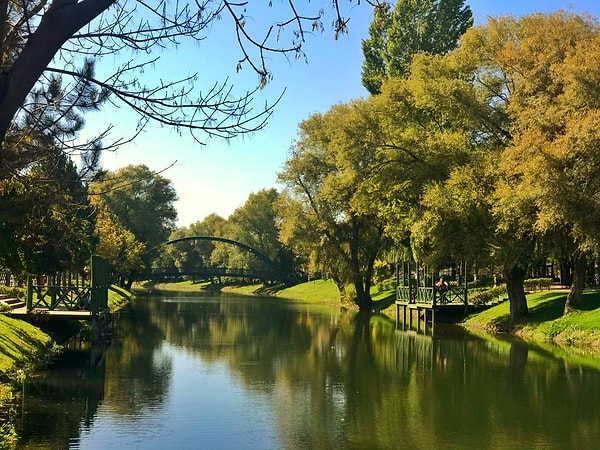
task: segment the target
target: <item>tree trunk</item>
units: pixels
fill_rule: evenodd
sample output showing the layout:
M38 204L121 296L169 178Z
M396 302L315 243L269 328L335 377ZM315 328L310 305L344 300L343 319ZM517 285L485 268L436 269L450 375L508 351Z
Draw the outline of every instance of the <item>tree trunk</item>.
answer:
M117 0L85 0L80 2L69 0L58 1L54 0L45 12L36 30L27 40L19 55L10 68L0 74L0 144L4 139L5 135L18 109L23 105L28 94L61 47L71 36L111 6ZM3 155L0 148L0 161Z
M577 252L573 266L573 275L563 314L565 315L569 314L572 310L580 307L582 298L583 291L585 286L587 265L587 260L584 254L580 252Z
M356 304L359 308L360 311L370 311L372 307L372 300L369 292L365 288L365 284L363 277L360 273L354 273L353 276L353 283L356 290Z
M506 275L507 285L507 289L510 305L510 318L511 324L515 324L524 318L529 314L524 288L524 282L526 275L526 270L518 266L514 266L508 270Z
M572 281L571 270L571 266L569 261L567 257L563 257L559 259L561 285L566 286L571 285Z
M370 311L372 306L372 300L370 294L370 280L367 280L367 276L361 270L360 250L361 242L361 231L360 222L357 217L352 217L351 221L352 227L352 232L349 244L349 263L351 271L352 281L356 291L356 297L355 302L360 311ZM365 271L368 275L369 270Z

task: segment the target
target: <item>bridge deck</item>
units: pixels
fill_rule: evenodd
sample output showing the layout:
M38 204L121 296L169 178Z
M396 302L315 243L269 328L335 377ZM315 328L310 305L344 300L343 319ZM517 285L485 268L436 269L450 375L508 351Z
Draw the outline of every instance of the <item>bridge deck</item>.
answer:
M55 318L63 318L83 320L92 320L92 315L91 311L85 310L51 310L40 308L35 308L33 314L44 314L50 317ZM8 314L13 317L20 318L28 315L27 307L22 307L11 310Z

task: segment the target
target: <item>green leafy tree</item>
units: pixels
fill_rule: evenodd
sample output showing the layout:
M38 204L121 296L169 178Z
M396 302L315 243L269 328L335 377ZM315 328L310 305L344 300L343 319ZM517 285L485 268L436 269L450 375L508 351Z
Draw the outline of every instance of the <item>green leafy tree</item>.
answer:
M14 199L29 187L19 185L32 165L56 156L56 148L66 155L83 155L82 162L88 172L88 180L97 169L101 149L118 146L136 136L144 126L151 122L188 130L200 142L211 136L228 138L264 127L277 100L257 109L251 99L272 77L266 63L268 53L291 54L302 58L305 29L321 30L324 11L312 13L291 2L287 6L268 9L267 5L253 5L255 14L264 16L273 11L275 25L262 30L255 27L246 19L251 12L247 5L228 1L209 1L200 3L159 1L151 4L139 1L119 3L115 0L7 0L0 2L0 159L0 204L7 219L0 222L0 233L7 238L0 247L6 251L0 258L8 265L22 259L14 233L25 219L22 215L30 209L25 201ZM241 52L236 69L249 68L257 74L256 88L244 89L238 96L228 80L215 80L205 87L196 83L197 74L188 71L180 76L152 77L147 69L156 64L163 49L201 41L209 35L213 25L227 17ZM80 136L86 112L100 108L108 101L128 108L140 117L131 136L117 136L107 143L110 126L85 142ZM334 8L333 30L336 34L346 32L348 19L343 17L340 8ZM201 64L197 71L206 72Z
M480 267L488 264L490 257L490 250L494 244L496 224L492 211L493 197L495 186L495 172L492 167L493 161L487 161L482 157L477 163L455 168L446 180L426 185L421 202L422 209L417 220L412 223L411 230L412 243L429 263L436 267L448 267L458 262L467 261L474 267Z
M503 169L514 181L514 192L526 192L534 206L535 230L542 235L567 235L574 244L572 253L573 279L565 307L565 314L579 306L586 281L587 261L600 253L599 227L600 219L600 180L597 175L600 168L598 156L600 113L600 94L595 86L600 80L597 64L600 59L600 33L597 20L560 11L549 15L539 14L512 20L507 19L504 28L512 32L510 36L506 32L501 63L513 68L510 73L513 83L511 110L518 131L513 142L503 155ZM518 47L511 42L516 38L522 44Z
M204 240L188 240L172 244L166 249L177 267L181 271L193 271L194 269L212 266L211 257L215 247L215 242ZM169 239L173 240L186 237L197 236L212 236L223 237L223 228L227 221L223 218L216 214L210 214L201 221L193 223L189 227L177 228L171 235Z
M96 208L96 216L95 233L97 237L97 244L95 249L95 253L107 259L113 270L123 279L136 269L142 265L142 256L145 250L145 245L136 239L133 233L120 223L119 219L112 214L105 205L101 196L94 195L90 196L91 204Z
M5 244L3 255L3 266L17 273L25 271L32 273L53 273L63 270L81 271L89 260L94 242L93 237L94 215L87 197L87 188L81 180L74 163L65 155L57 149L49 150L49 157L33 165L25 175L0 184L0 202L6 205L9 212L1 221L0 228L8 244Z
M114 172L106 172L99 181L94 182L91 186L91 194L100 197L112 220L125 230L129 231L134 236L136 241L144 246L146 252L141 256L143 263L146 267L151 267L152 259L156 257L156 253L149 251L167 241L171 233L175 228L175 222L177 215L174 203L177 199L177 195L169 180L154 172L144 165L124 167Z
M290 250L285 247L279 239L279 233L277 225L278 219L274 210L274 205L277 201L279 194L274 188L261 190L255 193L250 194L244 205L234 211L228 220L236 226L237 232L236 239L259 250L267 256L286 273L291 273L294 268L294 256Z
M516 322L528 312L522 283L540 247L571 249L574 272L565 312L578 304L585 279L586 259L598 253L598 190L596 161L598 112L597 72L598 24L594 19L560 11L549 15L536 14L518 19L510 17L489 20L487 25L473 28L465 33L457 50L441 58L422 55L416 58L411 68L410 83L420 83L418 106L439 110L470 131L475 146L490 153L499 163L496 167L496 185L492 194L491 212L496 225L492 239L504 265L511 306L511 319Z
M291 251L284 246L278 237L277 219L274 209L274 205L279 197L279 193L274 188L261 190L255 193L251 193L245 203L234 211L222 228L223 237L237 241L256 249L269 258L278 268L281 273L291 274L294 270L295 258ZM262 259L243 249L227 243L217 242L214 247L214 251L210 260L216 265L259 271L272 271L274 267L268 267Z
M367 201L372 195L368 177L382 165L375 141L366 131L370 129L377 133L373 120L374 116L369 113L370 104L364 100L334 106L324 115L316 114L299 124L300 135L278 179L286 186L281 203L277 210L281 217L281 239L296 251L307 250L319 257L338 285L345 300L353 300L361 309L368 310L371 306L370 287L372 282L374 261L385 242L385 221ZM353 293L346 290L347 283L353 287ZM307 260L312 256L304 254Z
M427 52L431 54L445 54L455 48L464 32L473 24L472 12L463 0L397 0L394 9L388 4L383 4L375 9L375 17L369 28L369 37L361 42L364 59L362 70L362 84L372 94L379 94L384 80L393 77L406 77L409 72L409 67L414 55L420 52Z
M501 160L504 149L512 143L513 121L510 115L509 94L513 86L503 70L496 65L493 56L497 42L497 35L482 27L473 27L464 34L457 49L443 57L424 54L415 56L407 83L415 105L424 116L429 117L456 136L463 136L463 148L472 152L463 152L464 161L454 160L451 170L435 184L424 188L425 196L422 201L423 213L415 222L414 229L421 254L435 260L446 259L450 256L469 258L471 265L489 258L495 258L503 268L503 274L507 282L513 321L517 321L528 313L523 283L535 246L536 237L521 217L527 217L527 198L508 195L512 181L499 171L496 161ZM477 190L470 193L459 190L476 186ZM431 232L426 236L429 223ZM450 229L457 234L450 235ZM444 228L446 220L449 228Z

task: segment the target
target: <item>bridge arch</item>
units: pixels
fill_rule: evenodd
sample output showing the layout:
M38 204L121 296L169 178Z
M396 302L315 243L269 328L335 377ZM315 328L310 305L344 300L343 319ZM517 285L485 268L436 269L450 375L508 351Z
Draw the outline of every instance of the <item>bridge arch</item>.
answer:
M254 255L259 259L264 262L267 266L273 270L273 275L279 277L281 281L286 281L291 277L285 274L278 265L269 258L266 254L251 246L235 240L217 236L197 235L195 236L188 236L170 240L150 249L145 253L151 253L158 250L161 246L175 244L180 242L191 241L211 241L222 242L236 246Z

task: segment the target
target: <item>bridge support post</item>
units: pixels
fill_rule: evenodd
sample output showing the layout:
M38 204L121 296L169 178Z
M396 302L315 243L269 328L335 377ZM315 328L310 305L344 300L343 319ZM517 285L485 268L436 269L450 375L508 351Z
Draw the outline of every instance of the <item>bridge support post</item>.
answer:
M92 342L98 342L105 338L108 334L108 328L110 321L110 313L108 309L108 289L109 283L108 268L108 264L107 260L97 255L92 255L91 266L91 309L92 319L91 323L92 331L91 329Z
M33 304L33 280L31 275L27 275L27 282L26 303L26 309L28 312L31 311Z

